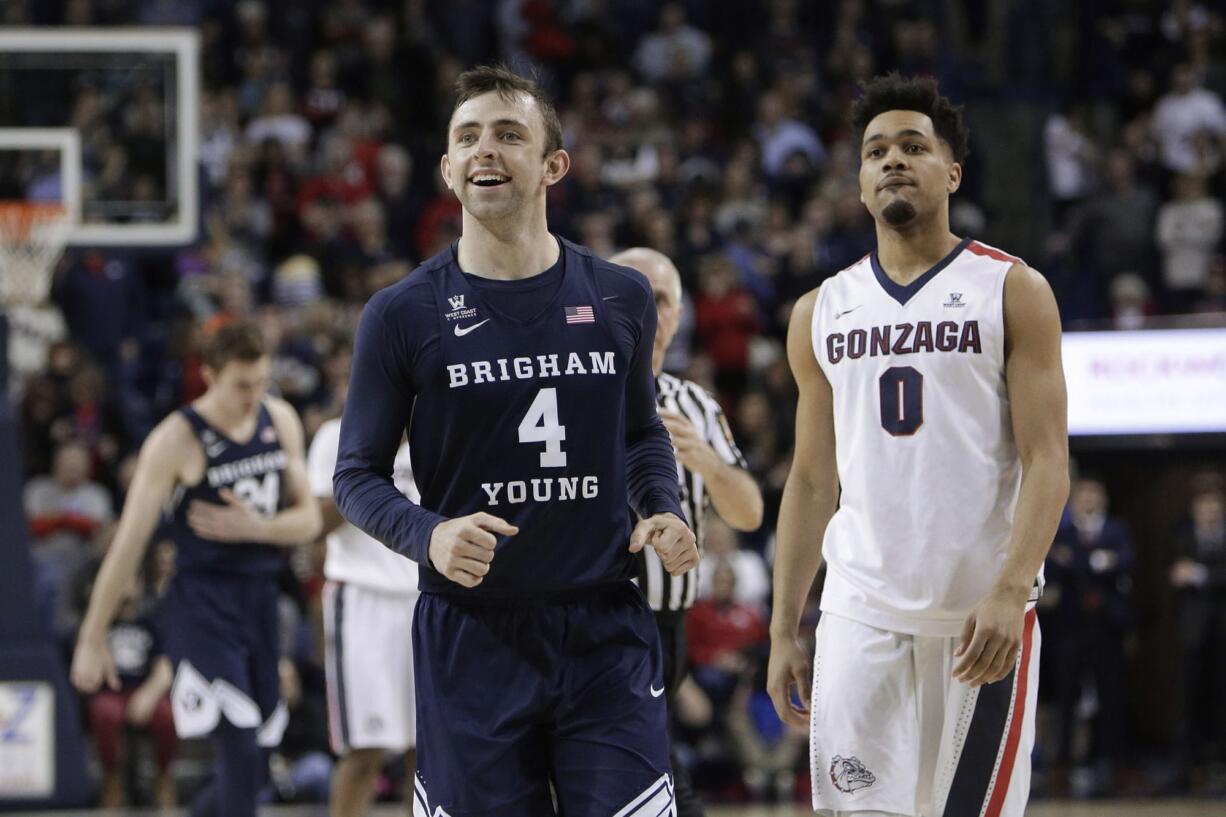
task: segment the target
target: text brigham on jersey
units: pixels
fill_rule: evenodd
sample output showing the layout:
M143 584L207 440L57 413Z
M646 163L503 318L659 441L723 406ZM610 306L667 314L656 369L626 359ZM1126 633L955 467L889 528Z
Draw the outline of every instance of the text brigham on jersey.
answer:
M207 479L210 486L215 487L231 484L244 477L261 476L270 472L283 470L287 467L288 459L284 451L279 449L274 451L266 452L232 462L209 467L207 471Z
M560 354L539 355L532 357L499 358L493 361L482 360L446 365L450 389L490 382L594 374L616 375L614 351L599 352L591 351L586 364L580 354L571 351L563 362Z

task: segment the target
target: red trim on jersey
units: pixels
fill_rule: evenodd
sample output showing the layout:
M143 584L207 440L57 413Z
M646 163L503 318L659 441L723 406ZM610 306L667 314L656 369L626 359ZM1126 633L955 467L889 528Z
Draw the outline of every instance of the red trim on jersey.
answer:
M841 272L852 269L854 267L862 263L871 256L873 251L871 250L855 262L843 268L838 272Z
M977 255L989 257L1002 262L1018 263L1022 263L1021 259L1007 254L1001 251L983 244L977 241L972 241L966 248L971 252Z
M995 785L991 793L985 817L999 817L1007 794L1020 740L1022 726L1026 713L1026 707L1029 665L1031 656L1033 627L1036 617L1036 610L1032 608L1025 614L1022 654L1018 671L1016 689L1012 709L1011 720L1005 748Z

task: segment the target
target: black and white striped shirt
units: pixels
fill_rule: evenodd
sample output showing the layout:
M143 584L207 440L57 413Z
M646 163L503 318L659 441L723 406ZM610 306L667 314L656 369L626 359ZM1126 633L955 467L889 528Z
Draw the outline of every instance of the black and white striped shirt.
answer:
M656 380L658 408L675 411L687 418L700 438L709 444L724 462L742 468L747 464L735 443L723 411L714 398L698 385L663 372ZM699 582L697 568L678 576L670 576L653 549L647 546L639 554L640 586L651 608L656 611L683 611L692 606L697 596ZM685 468L678 462L678 476L681 502L701 553L704 539L705 516L710 503L702 476Z

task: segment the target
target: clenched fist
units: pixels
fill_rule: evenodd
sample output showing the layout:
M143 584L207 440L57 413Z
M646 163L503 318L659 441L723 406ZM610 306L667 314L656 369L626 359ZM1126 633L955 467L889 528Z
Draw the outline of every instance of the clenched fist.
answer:
M449 520L436 526L431 536L428 553L432 566L449 579L465 587L472 588L480 584L489 571L497 541L495 534L515 535L519 528L498 517L482 512Z
M630 552L636 553L642 550L644 546L650 546L655 549L665 569L672 575L680 575L698 565L699 556L694 535L683 521L673 513L660 513L642 520L636 526L632 534L629 547Z

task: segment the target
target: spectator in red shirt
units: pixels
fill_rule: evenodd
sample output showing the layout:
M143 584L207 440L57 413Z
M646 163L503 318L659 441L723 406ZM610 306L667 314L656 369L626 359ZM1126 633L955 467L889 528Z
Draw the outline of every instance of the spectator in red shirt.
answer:
M710 595L697 601L687 615L686 625L693 676L718 708L727 703L736 687L740 675L751 663L750 652L763 647L768 639L767 621L758 606L735 601L736 573L726 560L721 559L716 565L712 577Z
M69 440L55 449L51 475L32 478L26 485L23 500L32 538L33 556L51 595L52 609L57 609L59 595L68 579L91 555L91 535L113 517L112 498L106 487L90 480L92 467L91 454L85 445L75 440Z
M331 198L344 204L353 204L372 195L375 189L366 155L371 148L366 142L352 138L337 127L322 139L318 157L319 169L317 173L306 180L299 189L299 211L321 197Z
M751 294L738 281L736 268L724 253L712 253L701 260L699 269L700 291L695 300L696 332L701 345L716 365L716 387L724 404L734 401L744 390L747 381L750 342L759 330L758 308Z

